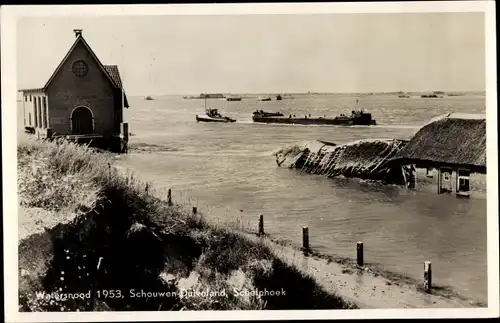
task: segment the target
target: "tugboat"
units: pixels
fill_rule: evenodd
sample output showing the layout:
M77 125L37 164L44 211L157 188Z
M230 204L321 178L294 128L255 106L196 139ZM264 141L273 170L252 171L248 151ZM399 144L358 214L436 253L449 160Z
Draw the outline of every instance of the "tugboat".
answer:
M368 113L361 110L357 111L352 110L351 116L347 116L343 114L334 118L320 117L311 117L311 115L302 117L298 117L290 115L287 117L280 113L266 112L261 110L253 113L252 119L254 122L265 123L290 124L313 125L342 125L346 126L363 125L376 125L376 121L372 119L371 113Z
M199 122L224 122L222 123L236 122L236 120L229 117L225 117L220 114L217 109L207 108L206 105L206 97L205 99L205 115L196 115L196 121Z
M282 96L278 94L276 98L276 100L282 100Z
M155 100L150 96L146 96L145 99L146 100Z
M205 115L196 115L196 121L199 122L221 122L226 123L231 122L235 122L237 121L229 117L225 117L219 114L218 110L209 108L205 110Z

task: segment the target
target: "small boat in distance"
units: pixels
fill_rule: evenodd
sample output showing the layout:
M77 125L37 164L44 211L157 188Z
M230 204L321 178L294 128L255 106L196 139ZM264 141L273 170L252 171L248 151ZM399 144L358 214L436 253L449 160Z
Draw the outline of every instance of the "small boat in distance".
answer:
M242 101L242 97L238 96L228 96L227 98L226 96L226 101Z
M276 100L282 100L282 96L278 94L276 98Z
M235 122L237 121L229 117L225 117L221 115L218 111L218 109L207 108L206 105L206 97L205 100L205 114L203 115L196 115L196 121L199 122L222 122L224 123Z
M262 97L262 96L258 98L258 101L270 101L272 100L271 97Z
M146 100L155 100L150 96L146 96L145 99Z

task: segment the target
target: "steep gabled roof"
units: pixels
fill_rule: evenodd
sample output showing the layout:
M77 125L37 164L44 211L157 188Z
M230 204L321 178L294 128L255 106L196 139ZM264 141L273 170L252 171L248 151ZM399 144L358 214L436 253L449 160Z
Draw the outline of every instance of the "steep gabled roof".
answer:
M86 48L97 63L100 68L108 78L112 84L116 87L116 85L113 80L110 76L106 71L103 64L102 64L88 44L83 37L84 36L78 36L76 40L65 56L61 61L60 63L44 86L45 91L54 78L58 73L61 68L75 48L79 43L82 43Z
M104 67L109 76L111 77L117 88L119 88L123 89L122 81L120 75L119 70L117 65L104 65ZM124 92L124 106L128 108L129 107L127 98Z
M123 87L118 68L116 65L103 65L98 58L84 38L80 34L76 40L60 63L44 86L43 91L45 91L52 81L75 48L79 43L83 44L94 59L101 70L106 76L114 87L123 90ZM124 93L124 103L125 107L129 107L128 101Z
M119 71L117 65L104 65L104 67L107 73L109 74L116 85L116 86L121 88L122 86L122 84Z

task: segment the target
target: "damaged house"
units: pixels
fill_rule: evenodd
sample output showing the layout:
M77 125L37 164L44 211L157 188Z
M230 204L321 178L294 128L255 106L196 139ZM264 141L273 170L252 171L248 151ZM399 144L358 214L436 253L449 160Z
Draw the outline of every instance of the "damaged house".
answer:
M457 195L468 197L470 190L470 175L473 173L486 174L486 119L485 115L463 114L447 114L433 119L416 133L406 145L391 158L391 162L405 167L409 166L413 169L424 168L429 171L433 169L437 170L437 190L438 194L455 191ZM416 175L406 180L411 187L416 186Z
M275 153L276 161L279 166L284 167L295 168L308 173L332 177L341 176L380 181L389 184L405 185L410 188L415 188L417 180L416 169L421 168L430 171L435 168L438 172L438 194L455 191L460 196L469 196L470 186L470 173L486 174L486 117L481 115L448 114L433 119L419 130L410 140L388 139L368 139L337 145L333 143L321 141L313 141L302 144L293 145L280 150ZM451 180L455 173L455 181Z

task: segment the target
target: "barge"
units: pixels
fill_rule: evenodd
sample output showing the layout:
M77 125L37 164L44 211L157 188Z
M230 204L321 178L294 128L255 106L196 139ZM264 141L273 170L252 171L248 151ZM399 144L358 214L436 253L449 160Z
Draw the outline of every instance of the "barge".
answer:
M376 121L372 119L372 114L362 111L352 111L351 117L343 114L334 118L324 117L311 117L311 115L302 117L297 117L294 115L285 116L281 113L277 112L265 112L261 110L259 111L255 111L252 118L253 122L264 123L289 124L312 125L342 125L346 126L363 125L376 125Z

